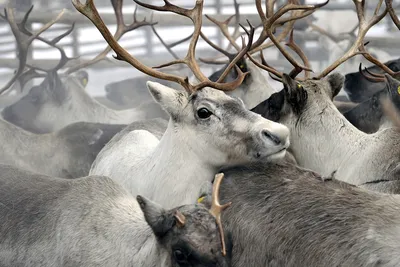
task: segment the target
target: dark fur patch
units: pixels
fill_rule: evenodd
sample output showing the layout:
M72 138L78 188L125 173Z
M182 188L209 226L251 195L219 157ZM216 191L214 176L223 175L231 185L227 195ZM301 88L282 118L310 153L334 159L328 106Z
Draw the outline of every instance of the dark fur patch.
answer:
M251 111L261 115L266 118L270 120L277 121L279 121L281 117L281 112L284 105L285 95L284 91L282 89L281 91L273 94L266 100L262 102L251 110Z

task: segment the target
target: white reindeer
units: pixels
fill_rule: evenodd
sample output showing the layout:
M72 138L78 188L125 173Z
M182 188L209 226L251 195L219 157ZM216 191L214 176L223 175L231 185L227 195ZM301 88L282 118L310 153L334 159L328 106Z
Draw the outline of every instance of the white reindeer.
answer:
M154 82L148 82L149 89L154 98L170 115L170 120L166 131L160 141L148 131L133 131L125 135L117 142L112 141L105 146L99 154L92 166L90 174L103 175L108 176L122 184L134 195L141 194L167 207L172 207L181 204L193 203L203 185L207 184L221 166L258 160L270 160L284 157L286 149L289 145L289 131L285 126L265 119L250 111L246 110L242 102L227 95L223 92L209 88L205 88L191 95L173 89Z

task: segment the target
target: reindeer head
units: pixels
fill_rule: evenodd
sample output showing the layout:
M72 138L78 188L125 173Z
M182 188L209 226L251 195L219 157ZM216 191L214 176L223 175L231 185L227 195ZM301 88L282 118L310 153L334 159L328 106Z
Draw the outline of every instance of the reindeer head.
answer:
M171 266L189 266L226 267L230 266L232 245L229 233L225 235L223 231L220 216L221 212L230 206L230 203L221 206L219 203L218 191L224 174L217 174L213 189L213 200L211 209L209 211L205 205L200 204L183 206L167 211L157 204L141 196L137 197L138 202L144 214L145 219L160 243L168 252L172 263Z
M280 122L286 125L291 129L295 127L300 120L303 124L308 120L312 123L311 121L319 118L319 116L323 116L325 109L329 108L333 108L333 104L332 100L340 91L343 85L344 77L338 73L333 73L323 79L319 80L312 79L300 82L295 80L284 74L283 79L284 88L280 92L273 94L264 104L263 109L263 116L272 120Z
M51 121L64 118L66 113L69 109L68 107L72 105L73 94L78 90L83 91L87 83L87 73L84 71L80 71L73 75L71 75L65 79L61 79L57 72L52 72L48 73L42 83L39 85L32 87L28 93L18 101L2 110L2 115L4 119L14 124L32 132L39 133L45 133L53 130Z
M182 91L178 91L154 82L148 82L149 89L155 100L169 113L175 129L182 133L182 140L194 150L200 157L207 157L211 164L218 166L221 164L242 162L262 158L279 158L284 156L285 151L289 144L288 136L289 132L285 126L265 119L258 115L248 110L244 107L243 102L238 99L230 97L221 91L209 88L205 88L190 95Z

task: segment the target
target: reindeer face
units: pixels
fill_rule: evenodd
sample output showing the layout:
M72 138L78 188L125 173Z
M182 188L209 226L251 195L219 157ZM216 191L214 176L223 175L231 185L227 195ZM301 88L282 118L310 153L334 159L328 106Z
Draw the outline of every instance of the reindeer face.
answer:
M262 158L279 158L284 156L286 149L289 145L289 131L285 126L265 119L258 115L248 110L244 107L243 102L238 99L230 97L223 92L209 88L205 88L189 96L185 92L180 92L156 83L149 82L148 84L150 91L154 97L170 115L175 127L179 128L182 135L182 145L186 145L206 161L217 166L234 163L245 162Z
M78 72L75 77L69 77L68 80L73 80L73 83L62 81L57 73L49 73L42 83L40 85L32 87L28 94L12 105L3 110L2 115L4 119L22 128L35 133L43 133L52 132L56 121L62 121L68 112L68 107L71 102L71 86L84 86L87 82L87 75Z
M350 100L354 102L361 102L366 101L376 93L384 89L386 84L383 82L371 82L366 79L363 75L358 72L353 72L355 73L350 73L345 76L345 84L344 89L349 96ZM400 71L400 59L387 62L384 64L394 71ZM384 70L375 65L368 68L369 71L380 74L384 74Z
M220 237L215 218L210 213L208 209L202 204L183 206L179 208L167 211L162 208L158 205L143 197L138 197L138 201L143 212L146 220L156 236L158 240L170 255L171 266L182 267L196 266L213 267L226 267L230 266L232 246L229 233L225 239L227 250L227 256L222 256L222 247ZM184 224L180 224L176 211L180 212L180 218L184 217Z

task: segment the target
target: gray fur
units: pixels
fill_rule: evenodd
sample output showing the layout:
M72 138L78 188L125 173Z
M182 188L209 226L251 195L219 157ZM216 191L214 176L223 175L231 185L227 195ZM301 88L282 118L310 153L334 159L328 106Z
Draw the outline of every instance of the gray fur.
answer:
M174 223L160 235L155 235L147 221L136 199L120 186L107 177L93 176L70 180L45 176L28 172L6 165L0 165L0 266L39 266L43 267L64 266L79 266L92 267L97 266L112 267L116 266L123 267L177 267L181 266L228 267L230 258L221 255L221 244L214 218L203 205L184 206L167 211L162 209L151 215L161 220L167 217L174 220L173 215L177 209L186 217L185 228L180 228ZM177 249L185 250L189 264L178 264L173 255ZM156 205L150 201L140 198L148 206Z
M313 170L326 176L336 171L336 178L354 185L386 193L400 193L400 136L396 129L392 128L383 129L372 135L361 132L356 128L337 110L332 101L332 84L339 84L329 79L311 80L299 83L300 87L288 89L289 84L285 84L285 89L278 93L274 94L266 101L255 109L257 113L288 126L291 134L291 145L289 149L293 154L299 165ZM333 74L331 77L341 80L339 74Z
M135 121L160 117L169 118L157 105L148 105L144 102L142 106L131 109L119 110L114 110L106 107L101 104L88 95L78 78L73 75L66 77L60 78L57 73L50 73L39 86L35 86L30 90L28 94L15 103L9 106L2 111L2 115L4 119L26 130L36 133L49 133L60 129L72 123L81 121L97 123L118 124L128 124Z
M360 267L390 267L399 266L400 258L400 196L379 194L354 187L333 179L327 180L310 171L299 168L289 164L257 164L221 169L225 176L221 188L221 204L233 200L232 206L224 212L222 217L225 230L232 231L233 245L233 266L270 267L286 266L329 267L343 266Z
M0 155L0 163L7 164L35 172L57 177L70 178L75 178L88 175L91 165L100 151L109 140L117 133L123 129L127 125L110 125L106 124L81 122L72 124L54 133L39 135L24 130L1 119L0 120L0 148L2 152Z

